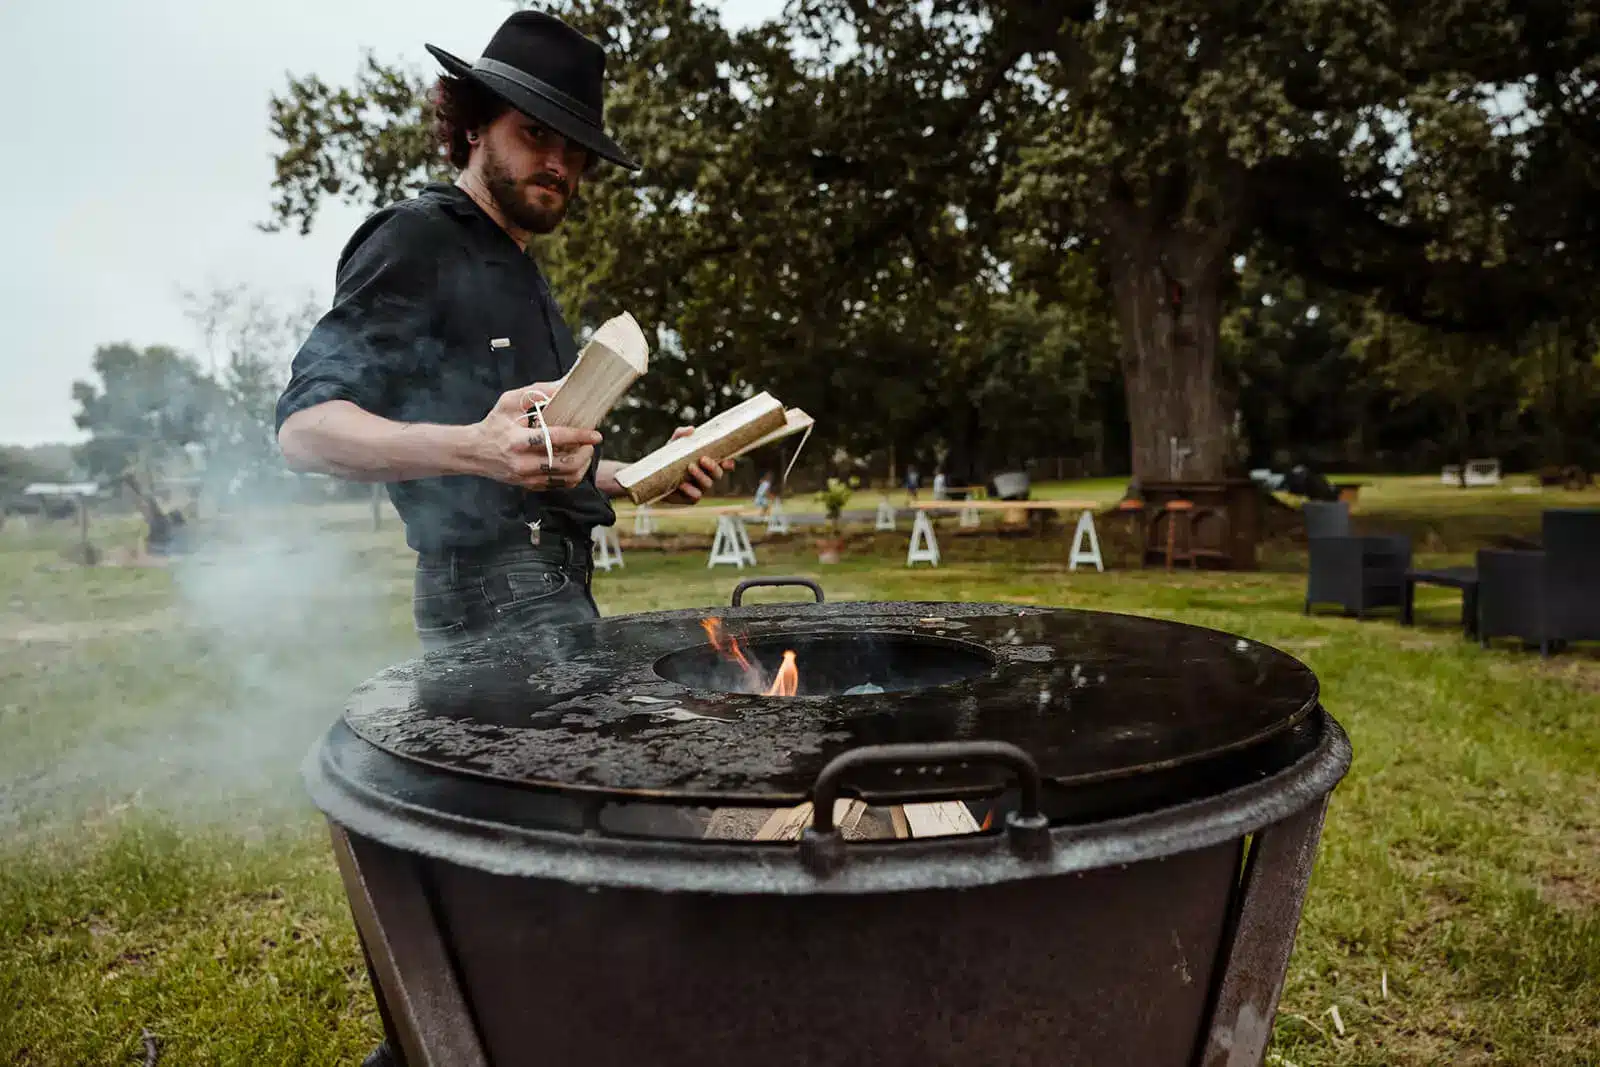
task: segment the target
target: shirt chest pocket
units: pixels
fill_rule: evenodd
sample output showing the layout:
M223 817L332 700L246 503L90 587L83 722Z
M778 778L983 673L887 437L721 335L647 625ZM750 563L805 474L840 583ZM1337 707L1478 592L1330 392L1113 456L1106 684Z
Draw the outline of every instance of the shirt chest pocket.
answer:
M513 328L496 330L483 338L482 343L503 390L523 387L536 382L547 382L557 380L564 372L555 358L542 324L519 324Z

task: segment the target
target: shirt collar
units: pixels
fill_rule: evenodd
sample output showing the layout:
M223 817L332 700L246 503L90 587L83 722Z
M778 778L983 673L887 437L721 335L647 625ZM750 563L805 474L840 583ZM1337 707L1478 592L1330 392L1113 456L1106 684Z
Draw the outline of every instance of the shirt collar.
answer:
M493 224L493 220L489 218L464 190L453 184L442 182L430 182L423 186L422 193L438 197L442 208L448 213L464 220L481 220Z
M422 193L436 197L442 211L475 229L484 242L483 252L487 258L511 262L532 261L532 257L514 241L495 220L484 211L471 196L453 183L433 182L423 186Z

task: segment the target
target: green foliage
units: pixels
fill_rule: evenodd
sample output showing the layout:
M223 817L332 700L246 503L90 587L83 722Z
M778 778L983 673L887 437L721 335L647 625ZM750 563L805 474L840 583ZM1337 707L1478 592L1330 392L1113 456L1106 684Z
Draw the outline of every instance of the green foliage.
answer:
M25 449L14 445L0 445L0 502L31 482L44 482L43 471Z
M92 436L80 451L81 461L91 477L113 481L134 468L146 471L172 460L185 446L202 442L208 419L220 402L220 390L192 359L167 346L152 346L141 350L127 344L110 344L96 349L92 364L97 381L74 381L71 392L78 407L74 423Z
M824 487L816 493L816 499L823 507L830 526L836 527L844 508L860 484L859 477L851 476L847 480L829 476Z
M608 47L608 122L646 167L637 177L602 167L586 185L570 225L535 249L581 332L624 307L660 332L654 371L607 437L630 452L759 388L821 415L817 437L823 451L944 455L979 474L1016 456L1082 450L1115 416L1104 399L1119 344L1137 467L1151 467L1171 435L1195 442L1200 474L1229 464L1234 392L1252 359L1223 328L1240 251L1324 295L1335 289L1412 321L1491 335L1507 346L1554 322L1585 331L1600 255L1590 221L1596 184L1591 5L1303 0L1266 7L1183 0L1036 5L795 0L778 22L735 35L693 0L569 1L556 9ZM279 151L275 224L307 226L323 196L381 205L442 172L426 136L425 76L369 58L348 89L295 78L273 105ZM1329 345L1311 355L1309 336L1274 351L1260 379L1330 381L1339 339L1319 326ZM1284 421L1262 409L1246 414L1258 429ZM1461 358L1480 360L1491 345L1469 342Z
M1595 364L1596 340L1586 332L1573 332L1557 323L1531 328L1520 336L1504 338L1444 333L1368 309L1349 349L1364 370L1392 391L1395 405L1435 407L1444 413L1444 434L1452 462L1497 453L1503 448L1526 443L1520 450L1532 464L1595 463L1592 428L1600 417L1600 371Z
M275 161L273 214L263 228L273 231L293 222L302 234L310 232L318 205L325 196L342 196L346 202L383 204L399 198L432 173L443 176L443 160L431 152L427 129L431 118L421 82L401 70L384 66L368 54L350 88L334 88L315 76L291 80L284 96L274 96L270 103L270 130L287 148Z

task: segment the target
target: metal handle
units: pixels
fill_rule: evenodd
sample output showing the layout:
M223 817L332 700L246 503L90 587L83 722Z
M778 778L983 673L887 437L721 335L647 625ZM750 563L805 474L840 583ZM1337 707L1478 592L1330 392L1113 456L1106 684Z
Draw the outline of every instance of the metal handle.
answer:
M815 595L816 603L823 603L825 598L822 588L815 580L802 577L768 577L766 578L753 578L740 581L733 591L731 603L733 607L742 606L743 594L750 588L766 586L802 586L810 589Z
M1026 751L1005 741L973 741L889 744L854 748L830 761L819 774L812 791L813 821L801 836L801 859L818 874L829 873L841 864L844 857L843 840L833 823L833 811L844 776L863 767L963 763L996 763L1011 769L1017 776L1020 795L1020 809L1006 815L1007 835L1013 851L1025 858L1038 858L1049 851L1048 820L1041 811L1041 778L1035 761Z

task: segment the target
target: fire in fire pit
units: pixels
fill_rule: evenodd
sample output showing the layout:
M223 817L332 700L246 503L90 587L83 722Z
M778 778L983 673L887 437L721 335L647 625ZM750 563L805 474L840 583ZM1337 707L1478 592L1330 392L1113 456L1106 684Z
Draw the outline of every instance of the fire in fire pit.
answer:
M709 617L700 622L714 650L725 660L738 667L743 679L742 685L734 691L769 696L795 696L798 690L799 677L796 653L791 648L784 651L781 665L769 681L763 667L746 656L738 637L728 637L724 633L720 617Z
M700 620L709 644L662 656L654 668L660 677L694 689L765 696L861 696L942 686L987 674L995 668L997 659L980 645L936 636L885 631L803 632L754 637L729 635L720 616ZM773 662L781 664L774 672L764 665Z

